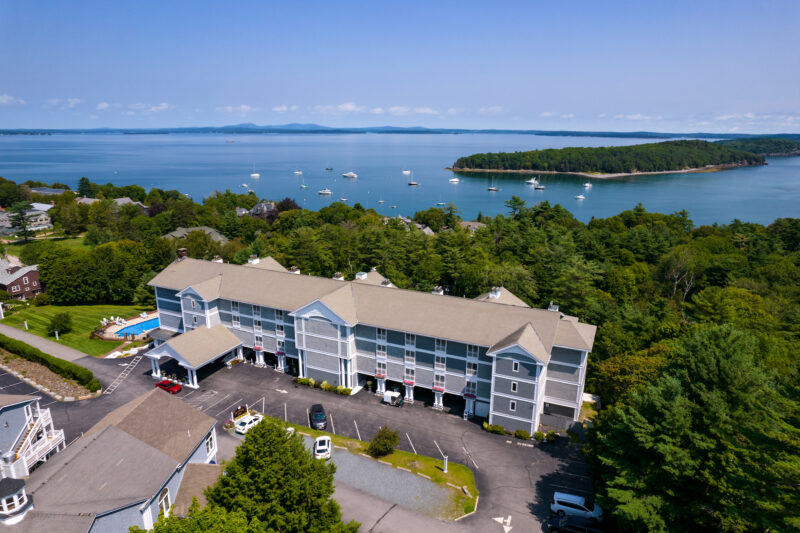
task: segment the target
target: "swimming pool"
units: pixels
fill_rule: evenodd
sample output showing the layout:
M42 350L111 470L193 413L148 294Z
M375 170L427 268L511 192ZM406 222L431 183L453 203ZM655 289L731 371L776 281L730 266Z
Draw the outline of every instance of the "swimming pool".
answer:
M159 321L158 316L154 318L150 319L133 325L127 326L120 330L116 332L116 335L123 338L125 334L132 335L136 335L141 333L158 327L159 325Z

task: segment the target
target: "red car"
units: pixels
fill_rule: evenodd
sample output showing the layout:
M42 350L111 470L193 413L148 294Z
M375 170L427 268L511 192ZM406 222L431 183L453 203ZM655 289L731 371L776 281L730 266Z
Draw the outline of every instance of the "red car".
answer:
M182 390L182 386L180 384L174 383L168 380L163 380L155 384L155 387L162 389L172 394L177 394Z

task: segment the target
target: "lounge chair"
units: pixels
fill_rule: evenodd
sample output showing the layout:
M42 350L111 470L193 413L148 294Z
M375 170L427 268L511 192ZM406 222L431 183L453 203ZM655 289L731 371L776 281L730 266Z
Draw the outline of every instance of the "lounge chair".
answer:
M146 312L142 312L139 316L144 319L146 319L148 315Z

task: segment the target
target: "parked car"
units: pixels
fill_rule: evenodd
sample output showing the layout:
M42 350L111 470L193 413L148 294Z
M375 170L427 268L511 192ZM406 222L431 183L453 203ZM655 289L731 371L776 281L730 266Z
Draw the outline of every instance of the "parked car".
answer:
M553 533L557 532L574 533L602 533L601 525L595 520L584 518L579 516L569 515L555 515L550 518L547 524L547 531Z
M262 415L258 414L253 415L247 415L243 417L236 422L235 428L235 432L243 435L250 429L262 421L263 419Z
M315 404L311 406L310 415L310 421L312 429L321 430L325 430L327 427L327 417L323 407L321 404Z
M314 455L316 459L326 459L326 460L331 458L331 438L327 436L321 436L316 439L314 443L313 449Z
M595 504L591 499L579 496L561 492L554 492L553 498L551 499L550 512L562 516L568 515L581 517L598 522L603 519L603 512L600 506Z
M155 387L166 391L172 394L176 394L182 391L182 386L169 380L163 380L156 383Z

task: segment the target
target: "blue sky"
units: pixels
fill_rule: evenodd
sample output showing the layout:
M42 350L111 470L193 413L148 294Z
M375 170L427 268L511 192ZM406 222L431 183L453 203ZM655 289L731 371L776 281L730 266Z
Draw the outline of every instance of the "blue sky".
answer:
M410 125L441 127L638 131L800 132L800 51L797 24L800 19L800 2L704 1L642 2L587 1L553 2L200 2L56 2L0 0L0 128L149 127L310 122L333 126Z

